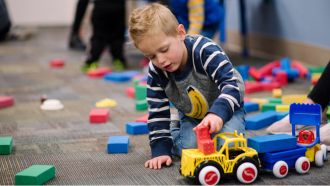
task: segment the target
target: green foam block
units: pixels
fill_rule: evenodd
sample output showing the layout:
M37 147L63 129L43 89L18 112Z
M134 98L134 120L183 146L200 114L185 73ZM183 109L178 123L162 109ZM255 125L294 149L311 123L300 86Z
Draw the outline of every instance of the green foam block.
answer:
M55 177L55 167L52 165L33 165L28 168L20 172L15 175L15 184L18 185L41 185L48 181L54 177Z
M0 155L6 155L11 154L12 150L13 142L13 138L10 136L6 136L4 137L0 137Z

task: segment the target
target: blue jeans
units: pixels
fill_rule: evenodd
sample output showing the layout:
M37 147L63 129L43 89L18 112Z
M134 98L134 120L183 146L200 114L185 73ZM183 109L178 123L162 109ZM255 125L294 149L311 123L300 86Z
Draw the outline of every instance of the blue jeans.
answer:
M173 147L172 151L174 155L182 156L181 155L182 149L195 148L197 148L196 134L193 130L193 128L199 124L201 120L199 120L185 116L183 113L179 112L180 124L179 122L180 127L178 128L172 127L171 130L171 134L173 138ZM241 109L235 111L232 118L227 122L223 125L223 127L219 133L222 132L232 132L236 130L237 130L238 133L245 133L245 111L242 107ZM218 147L224 143L222 142L218 143ZM212 137L215 135L217 134L213 134Z

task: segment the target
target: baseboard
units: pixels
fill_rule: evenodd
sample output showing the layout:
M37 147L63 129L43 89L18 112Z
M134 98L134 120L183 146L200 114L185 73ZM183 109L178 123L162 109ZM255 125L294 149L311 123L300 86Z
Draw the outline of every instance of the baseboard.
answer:
M249 34L246 39L247 43L247 48L250 55L260 57L264 57L268 58L275 59L283 57L289 57L293 59L297 59L305 64L313 66L322 66L327 64L330 59L330 49L295 41L285 40L287 39L277 38L255 34ZM238 31L231 30L227 30L227 40L225 44L227 50L238 52L242 50L243 42L241 35Z

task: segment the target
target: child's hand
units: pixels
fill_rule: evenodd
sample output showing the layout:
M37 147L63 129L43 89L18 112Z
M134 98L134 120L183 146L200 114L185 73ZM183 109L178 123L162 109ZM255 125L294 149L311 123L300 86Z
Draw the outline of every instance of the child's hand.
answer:
M146 168L155 169L160 169L163 163L166 163L167 166L171 165L172 161L171 157L167 155L162 155L164 156L159 156L149 160L145 162L145 166Z
M203 125L207 127L209 127L209 133L213 133L218 132L222 129L223 125L223 119L218 116L212 113L208 113L210 114L207 114L201 122L194 128L192 129L195 131L197 126L202 125Z

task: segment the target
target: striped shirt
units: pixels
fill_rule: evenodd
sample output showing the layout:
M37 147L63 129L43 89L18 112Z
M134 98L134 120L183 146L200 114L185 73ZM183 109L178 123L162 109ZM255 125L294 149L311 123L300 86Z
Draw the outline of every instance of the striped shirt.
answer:
M149 107L149 111L148 126L150 131L149 135L152 157L156 157L162 155L171 155L171 151L173 144L170 132L170 111L169 102L171 101L180 112L187 114L187 106L191 103L182 102L183 98L178 101L175 97L183 95L181 91L173 95L173 90L168 90L172 87L176 87L175 84L182 86L182 82L190 82L185 80L192 73L196 73L205 76L209 84L196 79L192 81L202 84L196 87L206 87L214 85L216 91L210 93L204 91L204 97L212 97L211 103L208 111L217 115L223 119L224 123L230 120L235 110L243 107L243 102L244 86L241 77L236 72L224 51L214 42L202 36L187 36L184 42L188 51L188 60L183 70L179 73L174 72L170 73L162 70L150 63L149 67L147 91L147 99Z

